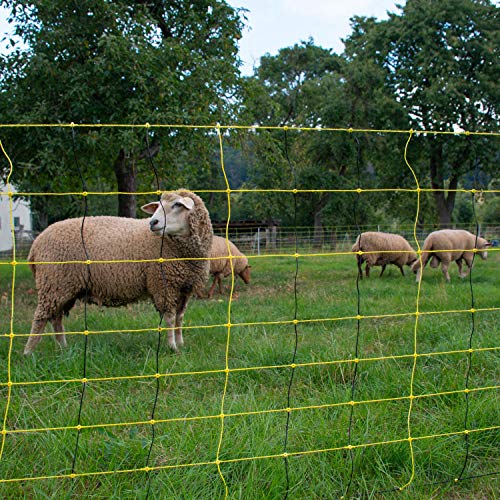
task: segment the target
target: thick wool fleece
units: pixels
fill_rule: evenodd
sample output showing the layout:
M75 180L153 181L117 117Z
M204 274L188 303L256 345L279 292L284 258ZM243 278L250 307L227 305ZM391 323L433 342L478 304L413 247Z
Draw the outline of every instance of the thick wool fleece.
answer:
M364 254L360 256L364 261L368 262L370 266L381 266L389 264L394 264L401 268L405 265L409 264L416 260L417 256L413 249L405 238L397 234L378 232L363 232L357 239L352 248L353 252L361 251L366 252L372 252L391 251L391 253L374 253Z
M472 265L473 255L473 250L476 245L476 236L468 231L462 230L445 229L430 233L425 240L422 250L422 264L424 268L430 257L447 265L454 261L458 261L463 258L469 267ZM477 249L484 249L488 246L488 242L485 238L477 237ZM411 267L415 270L420 269L420 262L418 261ZM434 254L430 251L439 251ZM430 266L434 267L432 261ZM440 263L436 263L436 267Z
M231 267L226 239L215 235L214 234L211 252L211 257L221 257L210 261L210 274L215 275L221 272L225 278L231 274ZM248 265L248 260L242 252L230 241L229 243L231 255L240 257L233 260L234 274L238 275L245 270Z
M201 199L191 192L180 190L176 194L192 198L196 206L187 214L191 234L185 237L165 235L163 239L150 231L147 218L142 220L114 217L86 217L83 226L83 237L88 257L86 256L82 242L82 218L64 220L51 225L33 243L28 259L35 277L38 299L34 320L50 320L61 316L63 312L69 312L76 300L86 298L86 287L89 302L110 306L119 306L150 297L159 312L172 316L184 308L194 288L204 285L208 278L209 264L207 260L191 260L160 262L84 264L35 264L39 262L57 262L95 260L144 260L181 258L208 258L212 242L212 229L209 215ZM164 193L161 200L170 200L173 194Z

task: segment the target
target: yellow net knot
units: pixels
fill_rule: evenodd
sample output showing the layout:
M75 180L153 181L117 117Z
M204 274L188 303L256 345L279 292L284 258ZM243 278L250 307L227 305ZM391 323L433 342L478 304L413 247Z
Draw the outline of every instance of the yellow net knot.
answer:
M151 467L147 466L143 468L143 471L148 472L152 471L151 470Z
M150 125L147 121L145 124L145 128L150 128Z
M89 332L90 331L86 330L83 332L85 336L88 336L89 334Z
M230 371L230 369L226 367L224 370L224 371L227 375Z
M84 384L88 382L88 379L86 378L82 378L81 382L84 383Z
M410 128L409 131L410 134L413 134L415 132L413 128Z
M9 335L9 336L12 340L15 336L15 335L12 331Z
M473 353L474 351L474 349L473 348L469 348L468 351L469 353Z
M353 445L349 444L349 446L348 444L346 448L349 450L352 450L353 449Z
M225 417L224 413L221 413L219 416L219 418L224 419Z
M352 127L348 129L348 132L351 133L353 132L353 128Z
M477 253L478 249L476 248L474 248L473 251L475 253Z
M227 194L229 194L233 191L229 188L227 188L226 191Z
M225 326L225 327L229 328L233 325L229 322L223 326Z
M86 197L88 194L88 192L87 191L83 191L82 194L82 196Z
M290 455L286 452L285 452L282 454L283 458L286 458Z
M416 253L419 255L423 254L422 253L422 250L419 248Z
M12 387L13 384L12 381L8 381L7 384L8 387Z
M160 376L160 373L155 373L154 377L157 379L160 378L161 374Z
M364 252L361 250L360 250L356 253L359 255L363 255Z
M150 419L149 422L152 426L153 425L155 424L155 420L154 419Z
M73 122L71 122L70 125L73 129L75 127L75 123Z
M296 259L299 258L300 254L299 253L295 253L294 256Z
M454 481L456 483L460 480L457 478L455 478Z
M13 261L10 263L12 266L16 266L17 265L17 261Z
M160 257L158 260L159 263L162 263L166 260L162 257Z
M466 131L463 133L467 136L468 136L472 133L470 131Z
M292 411L290 407L288 407L287 409L286 407L286 412L288 413L292 413L290 412Z
M471 313L475 313L476 311L476 309L472 308L470 310Z
M357 193L361 193L363 191L362 188L357 188L356 191Z
M478 191L475 189L471 189L470 191L471 193L475 193Z
M352 406L356 405L355 404L355 401L352 400L348 403Z
M357 320L361 320L362 318L362 316L361 315L357 315L356 318Z
M464 430L464 434L467 435L470 433L470 430Z
M157 331L161 333L161 331L164 329L160 326L158 326L157 329Z
M1 432L2 435L6 435L7 433L8 432L4 429L2 429Z
M297 325L298 324L298 320L296 319L294 319L293 322L294 325Z
M421 313L419 311L415 311L415 316L419 316Z
M288 126L285 125L283 128L283 130L287 131L288 130Z
M76 426L76 428L79 432L82 428L82 427L80 424Z
M70 476L70 478L75 479L76 478L76 474L75 473L71 473Z
M359 363L359 358L355 358L353 361L356 363Z
M293 363L289 366L293 369L294 369L298 366L294 363Z
M298 191L295 187L292 192L294 193L292 194L297 194Z
M86 260L85 264L86 262L86 265L90 265L91 264L91 260L87 259L89 260Z
M414 438L410 436L409 438L408 436L408 442L412 443L411 442L415 439Z
M417 397L415 395L411 394L410 393L409 398L411 400L413 400Z
M216 459L214 463L217 465L220 465L221 463L222 462L218 459Z
M8 193L7 193L9 197L12 197L14 193L12 191L8 191Z
M469 392L470 394L470 389L468 388L467 387L464 391L464 393L468 394Z
M158 189L156 192L157 195L161 195L161 190Z

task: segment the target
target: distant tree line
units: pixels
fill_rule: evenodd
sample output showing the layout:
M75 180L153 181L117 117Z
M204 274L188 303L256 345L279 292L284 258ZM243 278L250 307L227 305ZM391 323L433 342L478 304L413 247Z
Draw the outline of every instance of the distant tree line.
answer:
M281 49L277 55L265 55L251 77L241 77L238 43L246 22L245 10L232 7L223 0L82 0L76 3L63 0L0 0L0 4L10 9L15 36L0 60L0 123L96 123L92 128L1 128L0 137L16 166L12 181L21 192L82 191L82 176L88 190L133 193L139 191L185 187L195 190L224 190L226 186L221 170L218 140L213 128L103 128L103 123L213 125L217 123L292 127L497 132L499 120L499 8L489 0L409 0L386 20L354 16L341 55L316 45L312 39ZM320 233L322 226L414 221L416 193L397 191L356 194L321 190L368 188L415 188L415 182L403 159L407 134L361 133L262 129L223 131L224 162L231 187L249 189L232 197L232 218L281 219L283 224L313 225ZM457 188L498 189L499 139L491 136L426 134L412 135L407 155L422 187L435 189L421 194L420 223L444 226L473 220L470 194L456 192ZM81 197L33 196L31 202L38 229L58 219L81 214ZM89 197L91 212L136 217L136 206L145 200L124 193L115 197ZM479 217L498 222L498 195L477 195ZM225 192L204 195L214 218L224 219L227 215ZM278 192L252 193L253 189L291 189L295 187L312 191L296 197ZM0 175L5 178L8 162L0 158Z

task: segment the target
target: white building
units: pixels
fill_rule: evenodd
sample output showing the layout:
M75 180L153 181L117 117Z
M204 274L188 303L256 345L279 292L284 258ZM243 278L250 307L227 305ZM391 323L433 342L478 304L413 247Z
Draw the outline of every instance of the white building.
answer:
M12 220L14 227L16 240L32 239L32 223L29 202L13 196L12 199ZM0 197L0 251L7 251L11 250L13 245L12 238L11 224L10 203L9 195L3 194L8 192L7 186L0 182ZM11 191L16 192L15 188L11 187Z

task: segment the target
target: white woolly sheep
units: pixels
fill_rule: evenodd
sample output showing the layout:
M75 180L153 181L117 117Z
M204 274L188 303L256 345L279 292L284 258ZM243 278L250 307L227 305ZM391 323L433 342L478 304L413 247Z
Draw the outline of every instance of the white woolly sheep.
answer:
M208 280L209 264L207 259L211 248L213 234L209 214L201 198L185 189L163 194L160 201L147 204L141 208L153 216L149 219L138 220L127 218L102 216L62 220L50 226L40 234L33 244L28 258L36 283L38 302L32 325L31 333L24 350L25 354L32 353L39 341L47 321L51 321L59 344L65 346L66 342L62 321L63 314L67 314L78 299L105 306L120 306L149 297L165 320L169 347L174 350L183 345L182 322L188 301L193 291L204 284ZM49 262L87 261L157 260L153 262L133 262L77 264L43 264ZM159 258L169 259L165 262L158 262ZM85 247L82 243L82 233Z
M363 262L366 262L365 273L368 278L370 268L374 266L382 266L380 277L384 272L387 264L395 264L400 270L402 275L404 276L403 266L406 265L410 266L417 258L416 253L405 238L397 234L378 232L364 232L358 236L355 243L352 248L352 252L371 252L357 255L358 271L361 280L363 276L362 267Z
M447 281L450 282L450 276L448 270L450 263L455 261L459 269L459 276L463 278L469 273L472 266L474 248L480 249L479 255L484 261L487 257L487 252L485 249L492 245L485 238L478 237L476 246L476 236L468 231L462 230L445 229L430 233L425 240L422 250L422 267L425 267L430 258L430 267L437 268L441 262L443 273ZM413 273L416 273L416 281L420 281L421 267L420 262L418 259L412 266ZM466 272L462 272L462 259L466 262L468 268Z
M210 256L211 258L219 257L210 261L210 274L214 276L213 283L208 293L208 298L212 297L216 286L218 283L219 291L222 295L222 278L231 275L231 266L226 239L215 235L214 234ZM244 254L237 248L235 244L229 241L231 255L239 258L232 259L235 276L239 276L247 285L250 281L250 272L251 266L248 265L248 260Z

